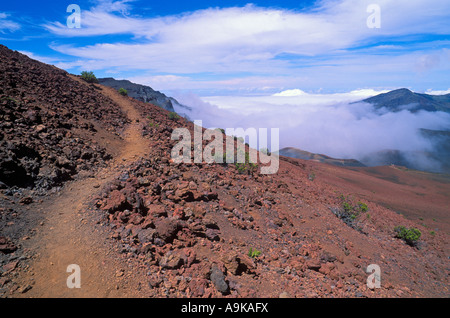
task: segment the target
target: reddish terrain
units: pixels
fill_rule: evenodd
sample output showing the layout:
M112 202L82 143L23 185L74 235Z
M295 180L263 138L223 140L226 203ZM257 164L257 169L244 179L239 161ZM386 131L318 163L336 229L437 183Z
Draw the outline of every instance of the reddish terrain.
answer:
M183 119L171 119L166 110L118 94L115 90L96 84L88 84L77 77L0 46L0 109L1 174L3 183L0 192L0 296L5 297L449 297L448 250L450 190L449 176L409 171L398 167L344 168L320 163L280 157L280 170L274 175L260 175L257 168L240 171L232 164L175 164L169 155L176 142L170 139L174 128L186 127L193 131L193 124ZM412 246L395 237L394 226L416 227L423 233L418 243ZM71 264L80 264L82 276L81 289L68 289L66 267ZM366 267L375 263L381 267L381 288L368 289ZM344 202L355 207L355 217L343 220ZM356 212L359 201L367 204L367 211ZM259 255L248 256L249 249L260 251Z

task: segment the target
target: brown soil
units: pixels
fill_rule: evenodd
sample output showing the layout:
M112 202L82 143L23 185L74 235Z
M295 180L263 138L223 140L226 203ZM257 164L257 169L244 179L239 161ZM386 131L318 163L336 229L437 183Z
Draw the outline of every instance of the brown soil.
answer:
M311 164L311 168L316 172L320 179L331 185L339 187L355 194L363 198L379 204L397 213L401 214L426 226L431 230L443 231L450 235L450 175L423 172L396 166L388 166L356 168L337 168L329 165Z

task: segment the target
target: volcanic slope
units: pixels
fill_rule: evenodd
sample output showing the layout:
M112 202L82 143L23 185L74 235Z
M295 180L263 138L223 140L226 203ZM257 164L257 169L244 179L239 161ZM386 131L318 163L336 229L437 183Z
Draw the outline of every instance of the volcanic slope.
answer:
M77 136L87 147L94 139L112 158L98 164L92 162L93 169L76 171L51 194L38 191L40 184L36 181L26 186L4 182L1 195L2 207L0 254L1 267L0 290L2 297L350 297L448 297L448 234L443 231L432 231L420 223L402 216L355 191L355 183L347 184L342 176L347 170L338 166L339 183L335 184L325 174L334 172L319 169L330 166L280 156L280 170L274 175L260 175L261 164L253 165L191 163L175 164L171 158L171 152L177 141L171 139L173 128L186 127L193 135L194 125L182 118L173 118L166 110L118 94L115 90L96 84L86 84L79 78L2 48L2 63L21 69L23 62L49 72L42 80L50 79L71 87L67 92L78 91L85 95L69 95L95 105L82 111L84 103L79 104L80 113L68 109L77 118L83 118L97 128L95 133ZM5 98L13 98L24 113L34 105L19 94L29 82L18 77L12 89L10 81L4 81ZM419 241L412 246L395 237L394 226L418 227L422 234ZM381 270L381 287L373 290L368 288L366 268L371 264L377 264ZM67 287L67 267L71 264L79 264L81 272L81 289ZM32 123L22 123L24 134L16 134L2 121L2 141L14 139L20 142L28 130L36 129ZM97 108L95 97L107 104L98 118L89 112ZM65 105L56 93L49 106L60 105L54 113L64 112ZM106 112L116 114L122 124L110 123ZM39 137L29 134L39 154ZM47 97L35 92L35 105ZM355 170L350 172L363 179L368 175ZM63 129L76 132L78 124ZM443 191L449 193L447 184L442 184ZM390 189L393 193L398 190L394 183ZM12 124L23 117L16 115ZM48 82L47 87L54 87L56 83ZM55 150L48 148L49 156ZM17 166L23 162L17 157Z

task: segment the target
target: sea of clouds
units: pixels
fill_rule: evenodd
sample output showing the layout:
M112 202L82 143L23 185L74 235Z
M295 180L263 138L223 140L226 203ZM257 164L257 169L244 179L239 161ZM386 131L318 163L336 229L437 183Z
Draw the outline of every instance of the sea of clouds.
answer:
M423 170L440 171L440 162L430 157L429 153L434 151L435 143L421 134L420 129L450 130L450 114L441 112L410 112L406 106L397 112L390 112L385 109L376 109L370 104L361 101L366 98L385 92L370 89L358 90L347 93L329 94L310 94L298 89L294 89L267 96L221 96L199 97L193 94L179 94L174 96L179 102L191 107L191 111L180 110L193 120L202 120L204 128L234 128L241 127L245 129L252 127L257 128L280 128L280 149L287 147L294 147L314 153L324 154L335 158L359 160L367 165L375 165L388 164L379 152L396 150L412 167Z

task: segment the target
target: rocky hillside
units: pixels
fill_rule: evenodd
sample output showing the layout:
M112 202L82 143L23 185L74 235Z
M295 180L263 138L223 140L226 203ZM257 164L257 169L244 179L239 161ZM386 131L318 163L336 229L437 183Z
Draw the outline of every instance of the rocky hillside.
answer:
M126 89L129 96L135 99L146 103L150 103L171 112L177 112L181 116L186 118L190 117L188 115L192 109L188 106L182 104L178 102L175 98L166 96L166 95L160 92L155 90L148 86L137 84L127 80L117 80L113 78L100 78L98 80L100 84L119 90L121 88Z
M100 84L111 87L117 89L123 88L127 90L129 96L136 99L146 103L151 103L155 105L159 106L166 110L174 112L173 101L168 97L162 93L154 90L150 87L138 84L133 83L127 80L117 80L113 78L100 78L98 80Z
M142 106L141 110L148 119L146 126L152 131L147 135L151 142L150 157L137 162L104 188L102 192L94 201L97 211L103 213L104 221L112 230L111 238L120 242L124 256L142 259L149 269L148 277L151 288L150 295L157 297L279 297L360 297L441 296L448 295L446 284L448 279L444 269L447 261L444 250L447 233L431 234L429 230L422 228L422 240L413 247L395 237L394 228L399 225L414 227L419 226L390 210L346 191L345 187L334 187L311 176L313 172L306 161L282 158L277 175L259 175L258 169L241 172L235 165L173 164L169 156L174 143L169 139L172 129L181 125L190 127L188 122L170 120L161 112ZM367 274L365 270L369 264L377 264L382 268L383 286L380 290L369 290L366 285ZM443 272L430 270L432 268L442 268Z
M184 127L193 133L194 124L182 118L176 118L160 107L123 96L98 84L89 85L73 76L2 47L2 111L2 144L28 145L25 152L9 150L3 163L0 216L0 296L5 297L81 296L154 297L448 297L448 232L427 227L418 220L409 219L372 199L371 192L362 192L366 174L316 162L280 157L280 170L274 175L260 175L261 163L254 165L191 163L176 164L171 157L171 151L177 142L171 139L172 129ZM90 177L73 180L55 194L22 191L22 176L30 176L30 186L35 186L52 175L40 169L64 169L67 164L76 163L74 174L85 165L90 167ZM67 262L80 262L85 280L81 289L72 291L65 287ZM381 270L381 288L368 289L366 268L375 263ZM404 240L394 229L398 226L420 229L419 240ZM390 183L389 192L397 203L407 198L396 184ZM438 183L444 193L435 204L448 205L449 183ZM39 121L27 121L24 115L31 109L39 113ZM94 154L74 157L68 152L78 146L82 154L92 149ZM111 152L112 160L98 159L103 148L105 156ZM33 229L24 234L21 222ZM337 176L336 182L330 182L329 175ZM427 200L429 195L423 194L419 199ZM92 169L102 164L105 169ZM74 125L60 127L64 122ZM12 129L15 122L20 128Z
M0 154L0 180L2 187L23 187L34 188L44 192L70 179L81 171L86 171L105 164L113 156L105 147L99 144L98 135L119 135L128 121L124 113L113 105L112 101L97 91L94 86L83 86L66 72L35 61L20 53L11 51L4 46L0 46L0 146L2 150Z

